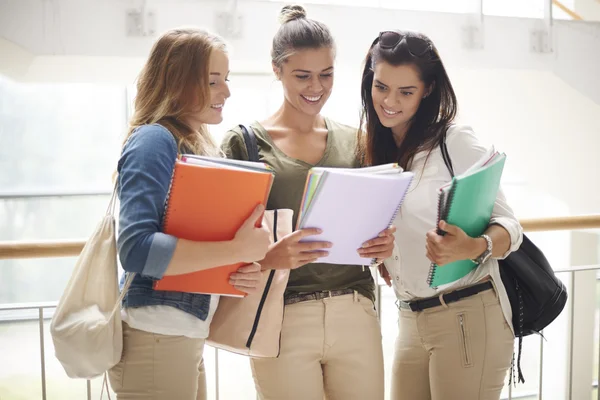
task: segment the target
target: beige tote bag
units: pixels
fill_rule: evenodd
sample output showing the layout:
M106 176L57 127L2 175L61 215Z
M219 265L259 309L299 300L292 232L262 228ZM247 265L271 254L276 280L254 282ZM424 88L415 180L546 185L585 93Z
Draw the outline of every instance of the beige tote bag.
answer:
M268 270L262 272L262 280L258 291L243 298L221 296L218 306L210 326L210 334L205 343L213 347L248 356L261 358L268 357L275 357L279 356L280 337L283 319L284 305L284 294L289 276L289 270ZM289 209L267 210L264 217L264 222L273 234L271 239L273 243L292 232L292 222L293 210Z
M120 361L122 350L122 326L120 310L121 301L135 274L128 275L123 292L119 295L117 253L114 211L116 200L116 186L106 214L86 243L78 258L71 276L56 309L50 325L50 331L55 349L55 355L70 378L91 379L101 375Z

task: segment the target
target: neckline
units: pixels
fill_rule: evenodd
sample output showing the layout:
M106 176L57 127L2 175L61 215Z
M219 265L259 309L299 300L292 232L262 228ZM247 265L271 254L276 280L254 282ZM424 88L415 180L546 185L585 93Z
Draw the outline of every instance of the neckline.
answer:
M323 165L329 154L332 144L332 133L331 124L328 118L324 116L324 120L326 127L327 131L326 146L322 156L317 163L313 164L304 161L290 156L280 149L274 142L269 133L264 126L257 121L255 121L253 125L257 127L262 132L264 136L266 141L271 145L276 153L284 158L297 164L301 164L309 169L315 167Z

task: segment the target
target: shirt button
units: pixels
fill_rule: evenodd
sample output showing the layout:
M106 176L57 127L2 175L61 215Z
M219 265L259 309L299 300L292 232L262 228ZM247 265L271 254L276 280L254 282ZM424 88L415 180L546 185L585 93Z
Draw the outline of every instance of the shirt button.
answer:
M395 256L395 260L398 260L398 256Z
M396 276L396 280L399 281L400 279L400 277L398 276Z

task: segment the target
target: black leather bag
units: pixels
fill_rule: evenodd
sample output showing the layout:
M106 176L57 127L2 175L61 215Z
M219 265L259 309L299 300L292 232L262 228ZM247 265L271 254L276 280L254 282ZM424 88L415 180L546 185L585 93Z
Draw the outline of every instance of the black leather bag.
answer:
M524 235L522 243L518 250L510 254L506 259L498 261L501 278L511 304L513 328L516 336L519 340L519 347L517 364L519 377L519 382L524 382L520 364L523 337L540 332L560 315L565 306L568 297L566 287L555 274L547 259L539 248ZM444 161L451 175L455 176L445 140L440 145Z

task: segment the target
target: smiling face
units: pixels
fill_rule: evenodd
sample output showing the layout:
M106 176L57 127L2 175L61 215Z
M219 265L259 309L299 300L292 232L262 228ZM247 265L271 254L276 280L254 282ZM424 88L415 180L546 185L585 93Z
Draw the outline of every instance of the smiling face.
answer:
M228 85L229 63L229 59L227 55L224 51L216 49L212 52L209 63L210 104L200 110L189 117L188 123L192 126L196 127L205 124L219 124L223 119L222 113L226 99L230 97L230 93Z
M413 64L392 65L383 61L381 61L375 64L373 82L371 90L373 105L377 115L382 125L392 129L392 132L403 131L415 115L421 103L423 97L427 95L429 91L420 77L418 69Z
M334 53L333 49L326 47L315 49L305 49L297 51L286 59L281 68L275 68L275 72L281 81L283 86L284 96L287 102L297 110L311 116L318 115L329 97L333 86L334 58Z

